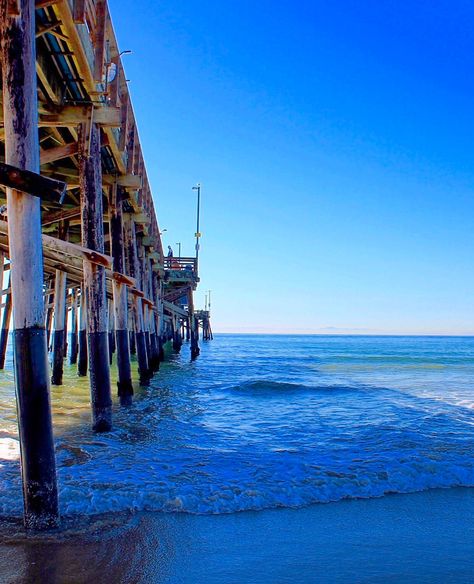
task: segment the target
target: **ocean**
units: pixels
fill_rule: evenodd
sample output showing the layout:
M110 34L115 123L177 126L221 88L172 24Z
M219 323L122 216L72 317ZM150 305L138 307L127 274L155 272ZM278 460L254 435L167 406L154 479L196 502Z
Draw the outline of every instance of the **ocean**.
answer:
M148 389L138 389L132 408L114 407L114 430L106 435L91 433L87 379L77 378L74 368L66 364L65 385L52 389L61 514L68 517L127 511L161 511L170 513L221 514L276 508L294 508L346 499L381 497L393 493L407 493L442 487L474 486L474 338L433 337L287 336L249 335L216 335L213 342L203 343L200 357L192 363L185 344L180 355L170 354ZM0 376L0 516L7 517L21 516L22 505L14 391L11 367Z

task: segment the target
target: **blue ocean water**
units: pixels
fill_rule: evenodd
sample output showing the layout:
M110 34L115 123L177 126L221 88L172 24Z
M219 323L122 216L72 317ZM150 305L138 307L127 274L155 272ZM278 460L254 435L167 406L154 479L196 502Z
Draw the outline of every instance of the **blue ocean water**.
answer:
M445 337L278 336L262 335L216 335L213 342L203 343L201 355L194 363L189 360L189 348L184 344L181 355L170 354L148 389L138 389L132 408L114 407L114 431L99 435L91 433L87 381L76 377L74 368L66 366L65 385L52 390L61 511L64 516L138 510L216 514L281 507L297 507L349 498L370 498L442 487L474 486L474 338ZM11 369L0 374L0 516L21 516L22 504L13 380Z

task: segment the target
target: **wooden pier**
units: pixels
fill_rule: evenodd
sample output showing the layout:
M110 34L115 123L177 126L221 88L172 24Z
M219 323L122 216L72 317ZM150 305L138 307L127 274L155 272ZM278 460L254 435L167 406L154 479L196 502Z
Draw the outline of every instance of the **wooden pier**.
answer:
M59 515L50 401L50 384L62 384L63 366L67 351L68 321L72 337L69 348L70 364L77 364L78 375L89 375L93 431L102 432L113 427L110 361L115 350L118 370L117 392L121 406L132 404L134 383L148 384L164 356L163 345L170 340L176 352L189 339L192 359L199 355L199 326L206 341L212 338L208 311L195 311L193 295L198 283L198 246L195 258L164 258L157 218L118 46L106 0L3 0L0 5L2 100L0 127L0 274L9 269L9 285L2 292L3 317L0 339L0 364L3 368L12 308L14 362L26 527L44 529L58 524ZM140 379L132 380L131 350L136 351ZM50 368L47 347L51 345L53 350Z

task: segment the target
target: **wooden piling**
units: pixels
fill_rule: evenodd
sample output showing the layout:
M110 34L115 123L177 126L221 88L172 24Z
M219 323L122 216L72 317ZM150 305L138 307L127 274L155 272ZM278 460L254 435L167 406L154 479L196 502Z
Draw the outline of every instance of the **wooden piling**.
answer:
M54 304L54 323L53 346L53 357L51 383L54 385L62 385L63 379L64 347L64 337L66 333L65 328L65 318L66 310L65 306L66 296L66 273L56 269L55 283Z
M77 364L78 350L78 333L77 302L77 289L73 288L71 292L71 343L69 361L71 365Z
M132 299L133 315L133 320L135 332L135 342L138 365L139 377L141 385L149 385L151 375L149 367L144 325L144 320L143 309L140 294L134 294ZM127 214L124 218L125 249L128 256L129 275L137 280L137 284L141 289L141 274L138 257L135 228L135 224L132 217Z
M109 431L112 426L112 407L108 347L107 307L105 283L105 267L84 259L84 284L87 306L86 318L89 360L89 370L92 410L93 429L97 432ZM100 150L100 135L98 126L92 121L89 128L86 124L81 125L79 157L79 175L81 203L82 246L103 253L104 245L102 190L102 176Z
M199 355L200 351L199 347L198 328L198 323L197 318L194 313L194 309L193 296L192 291L188 291L188 310L190 326L190 342L191 358L194 359Z
M11 316L12 312L12 297L11 292L6 295L5 305L3 314L1 331L0 336L0 370L4 370L5 364L6 353L8 342L8 337L9 333ZM10 286L11 279L9 275L8 286L9 288Z
M109 358L109 364L112 365L113 359L113 355L115 351L115 340L114 321L114 317L113 302L109 298L108 303L108 307L107 311L108 317L108 336Z
M54 447L51 416L43 292L43 269L40 198L7 187L9 243L9 256L11 260L11 281L14 309L13 319L14 339L14 363L22 470L25 525L29 528L45 529L57 525L59 518ZM39 173L39 156L35 36L35 0L17 0L0 3L0 28L6 163L35 173ZM17 10L11 11L14 4Z
M87 337L86 328L86 315L87 305L84 289L83 285L81 289L80 304L79 333L78 334L78 364L77 370L78 376L87 376L88 362Z
M128 405L132 404L133 388L131 374L128 317L128 291L126 285L115 278L112 283L113 289L113 300L115 335L117 357L118 379L117 383L119 400L121 405ZM109 191L109 214L111 245L111 254L113 258L113 270L118 273L125 273L124 238L122 203L120 199L121 194L115 183Z

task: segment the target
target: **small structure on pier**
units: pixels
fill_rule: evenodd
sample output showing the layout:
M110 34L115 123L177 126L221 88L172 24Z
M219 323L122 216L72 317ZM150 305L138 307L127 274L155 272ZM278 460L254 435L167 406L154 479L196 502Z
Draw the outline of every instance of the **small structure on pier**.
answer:
M171 340L177 350L186 334L190 338L192 358L199 354L198 334L200 318L194 310L193 296L198 280L196 259L182 258L168 265L163 255L161 238L133 110L106 0L8 0L0 4L0 26L3 112L0 121L0 282L6 269L11 271L10 285L3 292L5 297L0 350L0 363L3 367L12 306L15 366L26 526L41 529L58 524L58 503L49 391L50 383L61 384L67 341L68 311L72 330L71 363L77 363L79 376L89 374L93 430L100 432L112 428L112 404L109 362L114 350L117 357L119 398L122 406L132 403L133 390L130 360L131 342L138 358L140 384L147 384L159 365L165 341ZM47 352L52 343L52 370L48 367Z

